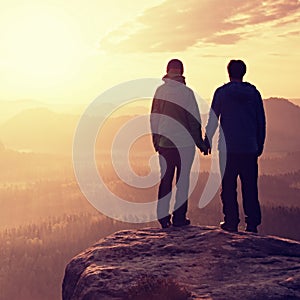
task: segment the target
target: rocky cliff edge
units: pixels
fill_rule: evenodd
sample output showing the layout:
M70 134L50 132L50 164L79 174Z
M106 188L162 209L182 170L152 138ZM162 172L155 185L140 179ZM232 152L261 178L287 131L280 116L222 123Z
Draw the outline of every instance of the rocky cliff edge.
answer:
M185 228L172 228L165 230L150 228L120 231L101 240L72 259L66 268L62 289L63 300L130 299L134 288L141 289L138 285L144 277L146 280L161 282L170 279L188 292L189 298L184 299L212 299L216 300L251 299L300 299L300 243L295 241L248 233L229 233L214 227L189 226ZM166 296L155 295L155 300L166 300ZM137 295L136 299L146 300L144 296Z

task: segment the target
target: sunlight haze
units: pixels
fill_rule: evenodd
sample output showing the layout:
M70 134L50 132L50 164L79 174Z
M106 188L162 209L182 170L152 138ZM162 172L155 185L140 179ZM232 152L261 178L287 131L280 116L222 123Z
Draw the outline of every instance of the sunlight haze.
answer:
M0 0L0 296L0 300L111 299L149 299L139 295L128 297L128 288L151 292L151 299L176 299L159 295L162 289L176 293L172 286L155 284L162 279L175 279L183 289L199 292L193 299L300 299L299 283L300 251L295 248L300 239L300 141L299 137L300 111L299 69L300 61L300 0L17 0ZM229 81L226 67L231 59L242 59L248 67L244 80L254 84L262 95L266 121L266 138L258 168L259 198L263 218L258 234L243 233L251 211L240 213L239 233L225 233L218 227L223 217L220 194L238 195L239 208L246 207L256 186L245 188L244 183L257 171L255 151L262 150L264 120L260 98L248 84L234 82L228 85L232 91L223 98L219 113L221 140L232 141L244 151L227 155L234 166L224 168L232 172L231 187L222 190L217 147L218 134L211 140L205 138L212 98L215 90ZM160 223L158 204L169 192L173 219ZM180 61L169 65L166 84L157 89L166 73L168 62L175 57L183 62L186 83L194 92L201 120L192 93L176 80L182 82ZM189 201L187 215L174 221L174 211L178 197ZM164 261L171 256L170 264L162 264L152 249L157 249ZM222 134L223 119L234 134ZM190 274L196 274L197 281L187 283L181 279L190 279ZM241 174L238 166L243 159L243 168L253 166ZM202 242L206 244L209 256L203 256ZM173 239L181 234L182 247ZM180 265L174 258L179 257L187 263ZM104 247L94 252L92 245L100 245ZM119 285L117 280L124 277L127 283ZM169 190L160 187L164 179ZM152 281L143 283L149 274ZM177 228L157 229L169 225ZM238 172L241 180L236 187ZM263 247L257 251L257 241ZM110 259L102 265L103 257ZM196 249L186 248L192 243ZM258 280L262 272L265 280ZM202 282L202 272L207 280ZM251 231L255 232L255 220ZM156 239L150 238L155 231ZM285 265L284 256L290 263Z
M203 97L210 99L216 87L227 81L226 66L230 58L242 58L247 63L248 69L245 80L252 82L262 91L263 97L277 96L289 98L299 98L299 90L295 80L299 74L299 1L240 1L232 0L224 2L215 0L187 1L85 1L13 1L1 1L0 22L0 52L1 100L10 100L31 99L49 103L63 103L69 105L88 104L100 93L121 82L139 78L152 77L159 78L164 75L166 63L170 58L177 57L184 61L187 84Z

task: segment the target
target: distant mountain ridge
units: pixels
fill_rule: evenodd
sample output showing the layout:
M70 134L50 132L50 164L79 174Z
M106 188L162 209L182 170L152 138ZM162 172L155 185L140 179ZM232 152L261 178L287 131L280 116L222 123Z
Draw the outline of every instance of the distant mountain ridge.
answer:
M37 100L31 99L21 99L19 100L0 100L0 125L4 124L7 121L26 110L31 109L38 109L42 108L51 110L58 113L65 113L78 114L84 109L85 105L84 103L80 103L77 105L71 105L66 103L56 102L49 103Z
M36 108L34 109L28 109L19 113L4 123L0 128L0 139L5 146L17 150L22 150L35 152L64 154L71 153L72 141L74 129L76 126L78 120L78 116L67 114L62 114L56 113L46 108Z
M0 125L0 140L6 147L18 150L28 150L36 152L67 154L71 155L72 151L72 141L80 115L57 113L44 107L25 109L9 119L4 124ZM271 152L293 152L300 151L300 141L299 137L300 119L300 107L283 98L272 98L264 100L267 122L267 132L266 151ZM113 128L118 124L124 123L125 117L116 117L112 123ZM95 117L101 117L105 113L99 109L99 113L95 112ZM150 142L143 145L145 151L152 147ZM136 114L147 112L138 106ZM106 104L105 110L108 108Z
M266 113L267 124L267 128L266 151L273 152L291 152L300 151L300 141L299 137L300 119L300 107L294 104L286 99L282 98L270 98L263 101Z
M25 110L39 107L43 107L46 108L46 104L42 103L41 101L30 99L22 99L13 101L4 100L0 100L0 124L1 124L7 121L14 116Z

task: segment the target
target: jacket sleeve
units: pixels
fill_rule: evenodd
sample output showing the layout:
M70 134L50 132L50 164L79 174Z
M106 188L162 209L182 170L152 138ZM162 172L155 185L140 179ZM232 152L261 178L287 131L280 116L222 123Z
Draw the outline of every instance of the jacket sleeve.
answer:
M211 142L213 137L218 126L220 114L221 114L221 105L220 96L218 90L216 90L214 94L212 104L211 103L211 108L209 113L208 122L206 128L206 142L212 143ZM212 147L210 144L210 148Z
M152 135L152 139L153 145L156 151L158 151L159 147L159 142L160 136L161 135L157 134L161 111L160 110L160 100L158 99L154 96L152 103L152 105L150 117L150 122Z
M258 102L257 109L257 135L258 151L258 155L259 157L262 153L264 148L264 144L266 135L266 121L262 98L259 92L257 91Z
M204 140L203 142L202 134L201 119L198 105L195 96L193 92L191 92L190 97L189 105L187 109L187 120L188 126L190 133L198 148L203 148Z

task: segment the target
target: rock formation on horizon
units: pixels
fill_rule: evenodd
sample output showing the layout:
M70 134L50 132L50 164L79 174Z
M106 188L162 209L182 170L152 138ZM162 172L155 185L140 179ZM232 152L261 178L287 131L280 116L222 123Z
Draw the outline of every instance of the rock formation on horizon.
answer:
M237 233L228 233L214 227L189 226L185 228L172 228L165 230L150 228L138 230L127 230L118 232L105 238L73 258L66 268L62 292L63 300L128 299L128 293L140 279L150 277L160 279L170 278L186 289L190 294L190 299L211 299L216 300L253 299L300 299L300 242L273 237L241 232ZM157 295L156 300L164 300Z

